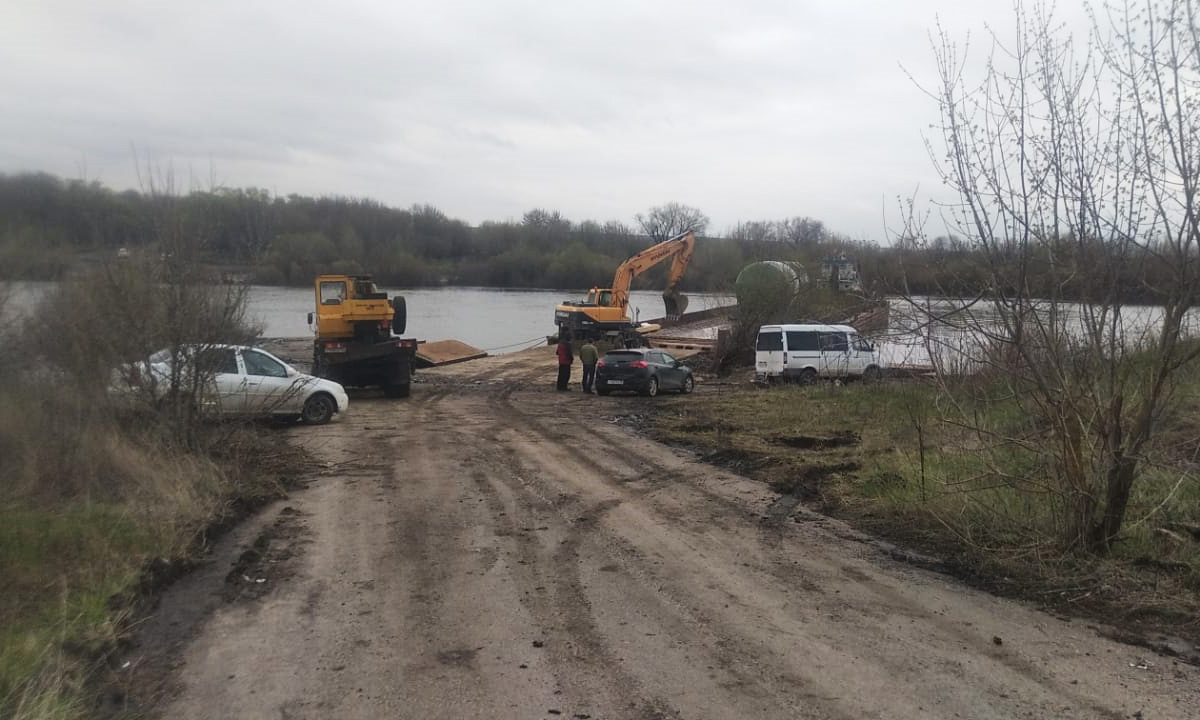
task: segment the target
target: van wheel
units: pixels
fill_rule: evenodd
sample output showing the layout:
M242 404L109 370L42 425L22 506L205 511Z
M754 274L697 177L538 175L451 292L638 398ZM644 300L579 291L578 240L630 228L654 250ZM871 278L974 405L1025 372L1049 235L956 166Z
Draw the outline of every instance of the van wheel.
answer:
M877 382L881 379L882 375L880 368L876 366L870 366L865 369L862 376L862 381L865 383L872 383Z
M811 368L806 368L799 374L798 379L799 384L804 385L812 385L816 383L817 379L817 373L815 369Z

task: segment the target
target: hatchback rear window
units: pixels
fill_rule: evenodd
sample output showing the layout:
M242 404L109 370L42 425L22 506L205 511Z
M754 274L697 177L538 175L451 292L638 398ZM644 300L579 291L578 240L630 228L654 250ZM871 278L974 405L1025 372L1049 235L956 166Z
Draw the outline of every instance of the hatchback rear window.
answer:
M631 362L641 360L643 359L643 354L636 352L624 352L619 351L615 352L607 352L604 358L606 362Z

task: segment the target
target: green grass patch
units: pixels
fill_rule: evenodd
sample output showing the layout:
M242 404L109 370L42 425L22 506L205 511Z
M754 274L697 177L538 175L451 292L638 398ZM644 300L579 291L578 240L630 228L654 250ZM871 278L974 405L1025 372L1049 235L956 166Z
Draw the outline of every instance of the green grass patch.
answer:
M281 477L298 474L299 455L279 452L275 431L254 425L215 425L199 427L190 446L183 447L162 419L121 417L54 391L0 387L0 431L4 453L0 454L0 476L10 479L0 490L0 692L0 718L89 718L108 655L116 649L136 615L151 565L184 561L211 524L229 513L232 506L252 506L281 493Z

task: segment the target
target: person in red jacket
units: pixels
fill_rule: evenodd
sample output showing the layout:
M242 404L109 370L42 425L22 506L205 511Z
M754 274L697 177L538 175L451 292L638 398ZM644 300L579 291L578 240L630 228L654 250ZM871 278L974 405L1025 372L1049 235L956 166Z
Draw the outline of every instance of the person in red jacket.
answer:
M568 386L571 372L571 367L574 360L574 356L569 337L565 333L561 335L557 348L558 367L557 384L556 388L559 392L569 390Z

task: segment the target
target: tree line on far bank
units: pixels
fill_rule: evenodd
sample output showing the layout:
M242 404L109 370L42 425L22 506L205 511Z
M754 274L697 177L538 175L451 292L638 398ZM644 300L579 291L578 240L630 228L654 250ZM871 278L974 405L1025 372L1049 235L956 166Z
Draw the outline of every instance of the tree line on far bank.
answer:
M400 287L451 285L495 287L582 288L608 284L621 261L672 233L692 226L701 237L682 285L688 291L731 291L736 276L745 265L765 259L800 262L817 282L823 259L844 254L856 262L867 294L976 295L1015 290L998 287L984 269L996 259L956 237L889 238L887 243L853 240L808 217L740 223L719 237L710 232L708 219L700 210L676 203L653 207L630 222L571 221L555 211L532 209L518 221L489 221L473 227L426 204L397 209L367 198L279 196L255 188L220 188L182 193L110 189L99 182L63 179L43 173L0 174L0 280L48 280L62 277L83 261L115 258L121 249L129 253L157 252L152 218L161 217L160 206L170 202L182 234L195 242L200 259L258 284L304 286L321 273L371 273L385 285ZM1065 237L1057 251L1052 243L1043 247L1044 262L1032 262L1020 279L1021 291L1047 297L1082 297L1061 279L1064 261L1085 270L1092 265L1084 244ZM1153 253L1145 253L1124 264L1117 283L1126 302L1156 303L1154 277L1171 272ZM666 267L661 265L637 280L636 287L654 288L664 283Z

